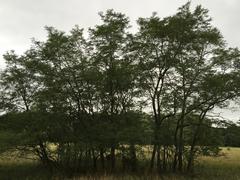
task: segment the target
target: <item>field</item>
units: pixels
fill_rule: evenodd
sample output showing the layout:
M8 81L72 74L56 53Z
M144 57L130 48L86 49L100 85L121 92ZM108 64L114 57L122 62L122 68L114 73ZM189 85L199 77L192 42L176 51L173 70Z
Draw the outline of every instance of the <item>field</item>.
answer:
M206 180L240 180L240 148L222 148L221 156L217 157L200 157L197 162L194 174L190 175L176 175L166 174L161 176L151 175L142 176L128 175L111 176L105 175L100 176L96 175L94 177L88 176L71 178L72 180L91 179L100 179L104 180L121 179L127 179L131 180L138 179L146 180L147 179L156 180L160 179L167 180L183 180L187 179ZM4 157L0 158L0 180L26 180L24 179L33 180L51 179L55 180L66 179L71 179L69 178L65 178L58 174L49 172L35 162L31 160L21 159L15 159Z
M196 179L211 179L236 180L240 180L240 148L223 148L222 152L224 156L216 157L201 157L198 164L196 168L196 176L200 177Z

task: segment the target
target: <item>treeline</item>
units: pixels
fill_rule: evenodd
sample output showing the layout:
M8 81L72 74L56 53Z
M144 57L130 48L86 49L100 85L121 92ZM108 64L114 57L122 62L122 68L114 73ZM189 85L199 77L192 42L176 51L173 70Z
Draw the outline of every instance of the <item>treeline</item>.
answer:
M221 140L222 138L221 144L222 146L233 147L240 147L240 126L239 121L236 125L236 123L227 123L225 126L225 128L218 128L220 132L221 138L222 136Z
M1 103L0 108L3 112L0 118L0 139L2 152L11 150L23 153L33 152L43 164L50 169L56 169L70 173L132 171L149 171L162 172L171 171L175 172L192 171L196 157L203 152L214 150L221 140L219 133L214 128L218 123L211 113L215 106L222 107L227 106L229 100L236 100L239 94L239 60L240 54L238 48L228 48L219 30L211 25L211 20L206 9L198 6L192 11L189 2L178 9L177 13L171 16L163 18L158 17L155 13L150 18L139 18L137 22L138 31L131 34L129 20L124 14L109 10L104 13L100 13L102 23L88 30L86 35L83 30L76 26L67 34L52 27L46 27L48 38L44 41L33 40L32 46L21 56L16 55L13 51L7 52L4 56L6 67L1 73L0 82Z

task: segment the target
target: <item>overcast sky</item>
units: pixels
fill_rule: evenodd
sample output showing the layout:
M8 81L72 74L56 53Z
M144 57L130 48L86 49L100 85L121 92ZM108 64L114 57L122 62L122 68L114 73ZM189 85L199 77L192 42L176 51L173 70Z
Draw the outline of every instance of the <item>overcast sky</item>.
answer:
M76 24L83 28L93 27L95 25L100 22L97 13L101 11L104 11L110 8L123 13L130 17L133 27L137 17L147 17L151 16L152 12L157 12L160 17L163 17L174 14L178 8L187 2L187 0L0 0L0 67L4 67L4 64L2 56L6 51L13 49L20 54L30 46L32 37L36 38L38 40L44 40L46 36L44 26L53 26L61 30L68 31ZM209 9L209 13L213 20L213 24L220 29L229 46L240 47L240 0L192 0L192 7L200 4L205 8ZM233 110L224 110L221 115L229 119L237 120L240 116L240 109L238 112L238 107L233 108Z

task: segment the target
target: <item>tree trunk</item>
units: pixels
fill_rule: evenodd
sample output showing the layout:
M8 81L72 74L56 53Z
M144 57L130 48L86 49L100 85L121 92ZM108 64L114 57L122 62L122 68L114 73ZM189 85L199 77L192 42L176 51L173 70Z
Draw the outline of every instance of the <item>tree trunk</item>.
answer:
M97 157L95 156L95 152L93 148L92 150L92 154L93 166L93 170L95 170L96 172L97 168Z
M183 121L182 119L181 124L179 136L179 140L178 153L178 169L181 173L183 169L183 147L184 149L183 145L184 147L183 140Z
M101 147L100 152L100 156L101 164L103 171L105 168L105 162L104 155L104 151Z
M178 153L178 148L179 147L175 146L175 151L173 163L173 172L176 172L177 166L177 165L178 159L177 161Z
M188 157L187 171L189 172L193 171L194 165L194 156L195 154L194 149L196 145L197 141L198 133L199 135L201 125L204 119L207 112L207 111L208 110L204 111L200 114L199 119L198 125L196 130L195 131L191 146L189 158Z
M187 170L188 172L192 172L193 171L194 161L194 145L191 145L190 154L188 159Z
M163 146L163 170L166 171L166 146Z
M153 149L152 153L150 167L150 171L152 171L154 167L154 163L156 154L157 147L156 149L156 145L155 143Z
M115 146L112 146L111 149L111 171L113 172L115 169Z
M136 150L134 144L131 144L130 146L130 150L131 164L131 168L132 172L135 172L137 168L136 165L137 167L137 163Z
M157 167L158 173L161 169L161 161L160 152L160 148L161 148L159 144L157 147Z

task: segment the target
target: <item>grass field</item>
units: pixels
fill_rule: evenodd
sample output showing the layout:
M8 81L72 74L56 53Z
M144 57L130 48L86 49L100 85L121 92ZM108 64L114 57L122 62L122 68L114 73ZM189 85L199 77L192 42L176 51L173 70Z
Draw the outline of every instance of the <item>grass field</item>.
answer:
M196 168L196 175L200 177L198 179L213 179L230 180L240 180L240 148L222 148L223 150L222 149L223 156L217 157L201 157L198 164Z
M161 176L149 175L144 176L124 175L115 176L101 175L100 177L96 176L92 177L88 176L71 178L74 180L89 179L111 180L114 179L122 179L131 180L138 179L147 180L145 179L154 180L162 179L165 180L186 180L190 179L203 180L240 180L240 148L222 148L223 149L221 152L222 156L216 157L200 157L196 164L195 173L192 175L166 175ZM53 175L37 163L31 160L21 159L15 159L3 157L0 160L0 180L42 180L54 179L52 180L69 179L56 174Z

